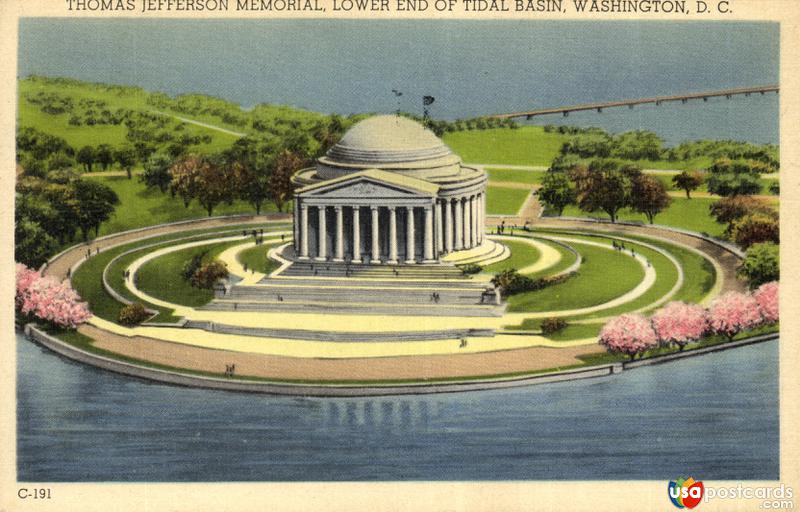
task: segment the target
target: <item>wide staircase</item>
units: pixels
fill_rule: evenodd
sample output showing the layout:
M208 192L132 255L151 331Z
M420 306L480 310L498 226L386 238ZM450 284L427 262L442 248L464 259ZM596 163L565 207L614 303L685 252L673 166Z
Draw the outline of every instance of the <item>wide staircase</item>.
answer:
M506 305L497 303L494 296L487 292L488 283L476 282L456 267L443 265L412 265L380 266L325 263L295 262L278 276L265 278L254 285L232 285L226 292L201 309L223 311L251 311L294 312L334 314L449 316L481 317L502 315Z

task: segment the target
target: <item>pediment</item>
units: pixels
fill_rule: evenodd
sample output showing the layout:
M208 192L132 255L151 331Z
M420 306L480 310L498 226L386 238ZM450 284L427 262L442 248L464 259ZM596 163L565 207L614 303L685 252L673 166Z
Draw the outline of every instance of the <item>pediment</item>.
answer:
M418 191L389 183L385 183L365 177L362 177L344 182L332 183L328 186L319 187L301 194L304 197L323 197L339 199L389 198L387 199L400 198L408 198L431 197L431 194L423 191Z

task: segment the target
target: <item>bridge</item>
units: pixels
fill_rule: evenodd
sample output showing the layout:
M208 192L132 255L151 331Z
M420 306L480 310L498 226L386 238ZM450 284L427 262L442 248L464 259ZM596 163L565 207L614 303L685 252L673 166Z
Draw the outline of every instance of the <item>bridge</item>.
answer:
M700 99L706 101L712 97L725 97L729 99L735 95L749 96L753 94L763 95L769 92L779 93L779 85L767 85L754 87L740 88L662 96L615 101L592 103L569 106L555 107L526 111L490 115L491 118L508 119L524 117L530 119L535 116L555 114L561 114L566 117L571 112L592 110L600 112L607 108L626 106L632 109L635 105L650 104L660 105L662 103L680 101L686 104L689 100Z

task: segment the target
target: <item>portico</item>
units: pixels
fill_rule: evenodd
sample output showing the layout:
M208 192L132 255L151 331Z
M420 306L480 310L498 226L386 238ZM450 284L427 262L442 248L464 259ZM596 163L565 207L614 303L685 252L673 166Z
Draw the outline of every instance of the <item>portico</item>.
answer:
M295 193L295 256L301 260L379 264L437 264L444 254L474 248L483 242L486 177L482 171L461 166L459 159L430 132L414 121L394 116L380 116L357 123L319 162L316 168L299 171L293 179L299 187ZM377 148L374 138L387 140L387 147ZM400 140L393 140L387 135L396 136ZM367 163L381 166L368 167Z

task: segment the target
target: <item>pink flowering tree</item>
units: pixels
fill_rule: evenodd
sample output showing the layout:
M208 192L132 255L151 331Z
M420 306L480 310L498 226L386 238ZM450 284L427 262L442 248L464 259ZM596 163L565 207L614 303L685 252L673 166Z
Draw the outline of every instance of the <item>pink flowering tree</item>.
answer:
M85 302L81 302L77 293L65 282L59 282L51 277L45 277L21 264L17 264L16 270L17 284L16 288L15 305L18 312L25 316L40 320L62 328L74 328L88 320L92 316Z
M714 334L724 334L730 341L739 332L756 327L762 323L762 317L755 299L749 295L733 291L725 294L714 300L709 309L709 326Z
M665 345L676 344L681 352L689 342L695 341L702 337L708 329L708 323L707 314L704 308L695 304L689 304L679 301L672 301L656 312L651 318L653 328L660 342Z
M773 281L762 285L753 293L753 297L758 305L758 309L764 321L771 324L779 321L779 286L777 281Z
M658 340L649 320L638 314L624 314L607 322L600 332L599 343L612 352L628 355L633 360L635 356L657 346Z

